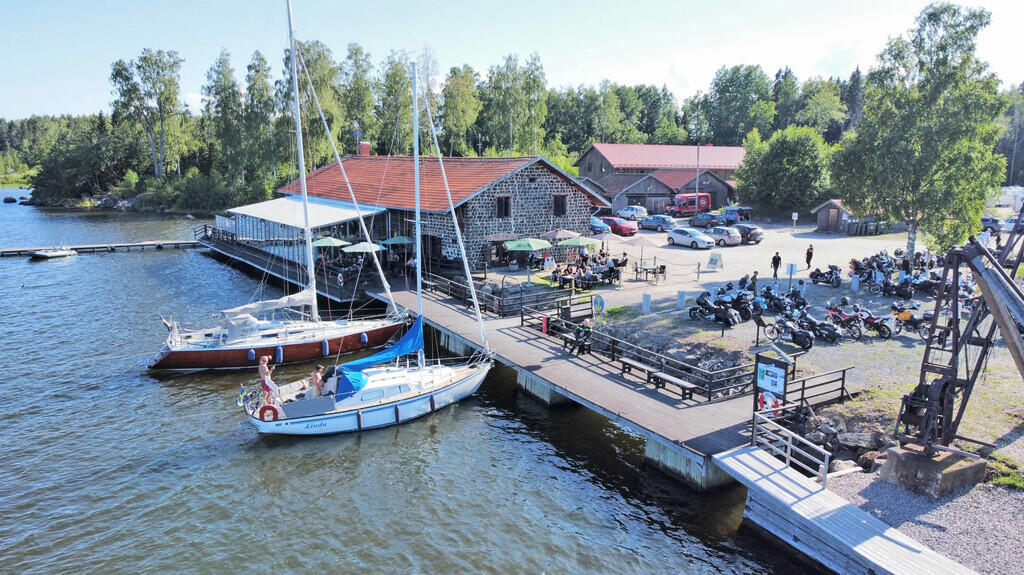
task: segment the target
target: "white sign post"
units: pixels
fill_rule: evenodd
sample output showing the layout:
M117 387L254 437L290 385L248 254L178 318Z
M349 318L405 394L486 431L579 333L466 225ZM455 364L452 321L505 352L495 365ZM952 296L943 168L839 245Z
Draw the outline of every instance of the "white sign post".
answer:
M794 229L795 228L797 223L798 218L798 214L797 212L793 212L792 215L792 220Z
M789 281L787 291L792 289L792 280L793 276L797 271L797 264L793 263L789 263L786 268L789 277Z

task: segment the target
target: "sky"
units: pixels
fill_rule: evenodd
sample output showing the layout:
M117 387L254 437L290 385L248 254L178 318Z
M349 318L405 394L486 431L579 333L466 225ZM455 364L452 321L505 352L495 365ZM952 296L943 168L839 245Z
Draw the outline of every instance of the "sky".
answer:
M550 87L597 85L603 80L630 85L642 83L667 86L680 102L698 91L706 91L717 68L741 64L759 64L771 77L780 67L789 66L801 81L814 76L847 78L856 65L869 70L888 39L906 33L927 2L912 0L779 0L775 1L605 0L517 0L513 2L358 0L293 0L296 38L322 40L341 62L349 43L360 43L377 65L394 49L417 56L429 45L441 71L467 63L483 75L511 53L523 60L534 51L540 56ZM144 48L174 50L184 58L180 83L182 98L193 112L198 111L206 73L222 49L228 50L240 81L253 51L260 50L280 74L287 33L285 0L127 1L0 0L0 118L21 118L36 114L83 114L109 110L112 97L109 75L115 59L133 60ZM993 21L978 37L978 54L1001 79L1004 87L1024 81L1024 65L1020 60L1020 23L1024 21L1024 2L1017 0L962 3L987 8Z

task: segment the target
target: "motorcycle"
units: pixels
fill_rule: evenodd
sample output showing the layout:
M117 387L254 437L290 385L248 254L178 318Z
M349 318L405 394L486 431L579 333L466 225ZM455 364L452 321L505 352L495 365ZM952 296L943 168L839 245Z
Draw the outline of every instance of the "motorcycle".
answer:
M841 335L839 330L835 325L818 319L814 317L809 313L809 309L805 307L800 312L796 319L799 327L811 331L817 337L831 343L837 341ZM792 316L787 313L787 317L791 318Z
M858 304L854 304L852 308L854 313L860 316L862 324L865 330L874 332L883 339L889 339L893 336L893 331L889 324L890 319L877 317L869 310L865 308L861 308Z
M860 340L862 333L860 316L847 314L842 307L849 304L848 298L843 297L839 304L835 304L831 301L827 303L826 308L828 314L825 320L839 327L843 335L854 340Z
M728 327L732 327L742 321L740 314L735 310L723 304L711 304L711 294L705 291L700 295L696 301L697 305L689 309L689 314L692 319L701 319L713 322L721 323Z
M746 291L733 292L720 287L718 293L714 301L714 305L725 305L737 311L742 321L748 321L752 315L752 309L753 293ZM732 286L729 283L727 287Z
M813 348L814 338L814 334L808 330L800 328L790 314L783 314L778 317L774 323L767 326L764 333L767 337L773 341L778 341L781 339L785 339L806 350Z
M911 288L915 294L922 292L933 297L937 296L940 283L940 281L931 278L927 275L920 273L916 273L910 281Z
M908 331L913 331L917 333L922 340L927 341L930 334L930 325L935 312L929 310L924 312L920 317L915 315L913 312L920 309L920 305L916 302L911 302L907 304L900 302L895 302L890 306L893 313L893 335L899 335L905 327Z
M762 290L761 294L770 310L777 312L783 312L793 307L793 303L789 298L784 295L779 294L775 292L771 285L766 285Z
M836 288L840 287L841 283L841 274L839 266L829 264L827 272L822 272L818 267L810 273L810 280L815 284L822 284L831 285L831 287Z

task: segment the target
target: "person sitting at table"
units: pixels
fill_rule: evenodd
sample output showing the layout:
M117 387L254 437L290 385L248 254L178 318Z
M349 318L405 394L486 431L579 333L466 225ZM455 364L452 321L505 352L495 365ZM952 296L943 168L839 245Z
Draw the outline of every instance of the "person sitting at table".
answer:
M559 266L556 265L553 269L551 275L551 283L559 282L562 274L562 271Z

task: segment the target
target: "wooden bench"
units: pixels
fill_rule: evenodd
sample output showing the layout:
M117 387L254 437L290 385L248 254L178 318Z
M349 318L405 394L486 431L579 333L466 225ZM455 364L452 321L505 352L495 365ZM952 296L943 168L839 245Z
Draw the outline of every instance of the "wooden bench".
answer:
M694 384L671 375L663 371L658 371L653 373L649 374L649 378L653 381L658 388L665 387L666 383L676 385L680 390L682 400L693 399L693 391L701 389L698 385Z
M566 332L558 334L562 341L562 349L565 350L571 346L575 344L576 340L575 336L570 333Z
M618 359L621 365L621 372L623 376L627 373L631 373L635 369L645 373L645 380L650 384L652 374L659 372L658 368L648 365L633 359L623 357Z

